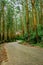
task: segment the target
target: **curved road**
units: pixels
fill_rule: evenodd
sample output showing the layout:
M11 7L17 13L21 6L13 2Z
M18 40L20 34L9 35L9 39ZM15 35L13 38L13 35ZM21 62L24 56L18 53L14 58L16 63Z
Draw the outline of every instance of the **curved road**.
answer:
M8 57L8 62L4 65L43 65L43 49L41 48L28 47L27 47L23 45L21 45L16 42L12 43L7 43L5 46L7 51Z

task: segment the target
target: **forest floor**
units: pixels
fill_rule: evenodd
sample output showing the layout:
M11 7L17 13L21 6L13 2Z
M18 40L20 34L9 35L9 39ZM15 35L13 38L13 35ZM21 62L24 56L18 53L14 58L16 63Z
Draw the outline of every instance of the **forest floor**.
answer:
M19 44L17 43L19 42L13 42L11 43L6 43L5 46L7 52L8 58L8 62L5 63L4 61L3 65L43 65L43 48L39 48L27 46Z

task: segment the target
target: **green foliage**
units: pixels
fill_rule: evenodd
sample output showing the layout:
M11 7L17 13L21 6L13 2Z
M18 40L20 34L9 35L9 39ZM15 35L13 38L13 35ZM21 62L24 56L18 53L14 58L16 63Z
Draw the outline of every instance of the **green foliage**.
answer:
M16 40L21 40L32 43L31 42L33 43L36 44L37 42L42 42L43 41L43 25L42 22L41 23L39 22L40 21L40 17L41 17L41 6L40 6L40 0L36 0L35 3L34 7L35 7L36 11L35 13L37 14L35 16L37 20L37 25L36 28L38 29L34 31L32 30L34 26L33 19L35 17L32 14L34 14L34 12L32 11L32 3L31 3L31 0L30 1L28 1L28 5L26 6L27 3L26 3L27 0L25 1L25 0L10 0L10 1L9 0L0 0L0 41L2 41L3 42L3 40L4 40L5 42L11 42ZM24 30L24 37L22 33L20 36L15 36L15 39L14 36L13 37L11 36L12 34L15 34L17 31L23 31ZM29 20L26 22L26 14L29 15ZM4 35L7 35L7 39L5 39L5 40L3 39L4 38ZM2 39L1 39L1 33L3 33L4 32L4 35L2 36ZM26 10L28 9L28 14L27 13ZM10 30L10 35L9 35L9 30ZM27 30L29 33L27 34ZM7 32L7 34L5 34L5 32ZM2 11L4 9L4 12ZM4 20L4 22L1 21ZM4 23L4 26L3 26L3 23ZM38 39L37 39L38 36ZM3 15L5 15L3 16ZM27 28L29 28L27 29ZM4 29L4 31L3 30ZM27 8L26 7L27 7ZM27 18L28 18L28 17ZM42 18L43 19L43 18ZM24 28L23 27L24 27ZM9 35L9 36L8 36Z
M39 26L37 29L37 33L36 31L31 32L30 37L30 41L33 41L34 43L41 42L43 37L43 32ZM38 40L37 38L38 36ZM36 36L37 36L37 37L36 38Z
M23 37L25 41L28 41L28 42L36 44L37 42L42 42L43 41L43 30L41 30L41 26L39 25L37 26L37 31L30 30L30 34L29 37L28 36L27 32L26 34L24 34L24 37ZM29 38L29 39L28 38Z
M20 36L16 36L15 39L18 40L24 40L24 38L21 34Z
M43 48L43 43L42 42L41 43L33 44L30 45L34 46Z

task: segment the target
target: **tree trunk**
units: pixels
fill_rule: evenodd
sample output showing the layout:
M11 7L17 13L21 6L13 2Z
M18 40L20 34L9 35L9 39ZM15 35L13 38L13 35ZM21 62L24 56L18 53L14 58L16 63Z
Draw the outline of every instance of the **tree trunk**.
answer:
M40 8L41 12L40 10L41 13L40 18L40 22L39 22L43 27L43 1L41 0L40 1Z
M28 4L28 0L26 0L26 25L28 36L29 38L29 15Z
M36 15L35 3L35 0L31 0L32 6L32 10L33 18L33 22L34 26L33 24L33 30L36 30L37 26Z
M35 4L35 0L31 0L32 5L32 9L33 19L33 31L36 32L36 37L35 35L37 42L38 40L38 36L37 25L36 14Z
M4 40L4 26L5 28L4 23L4 4L2 0L2 31L3 29L2 34L3 32L2 37L3 42Z
M24 35L24 28L23 21L24 23L23 19L22 12L20 15L21 21L22 33L23 37Z
M1 41L1 10L0 12L0 43Z

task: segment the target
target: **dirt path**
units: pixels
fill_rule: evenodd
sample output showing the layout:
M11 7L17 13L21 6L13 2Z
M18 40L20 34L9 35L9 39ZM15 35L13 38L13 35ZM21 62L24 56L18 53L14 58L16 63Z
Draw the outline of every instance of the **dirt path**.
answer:
M12 43L5 44L7 45L5 46L7 51L8 57L8 63L7 61L6 65L43 65L43 49L39 48L28 47L21 45L16 42Z

